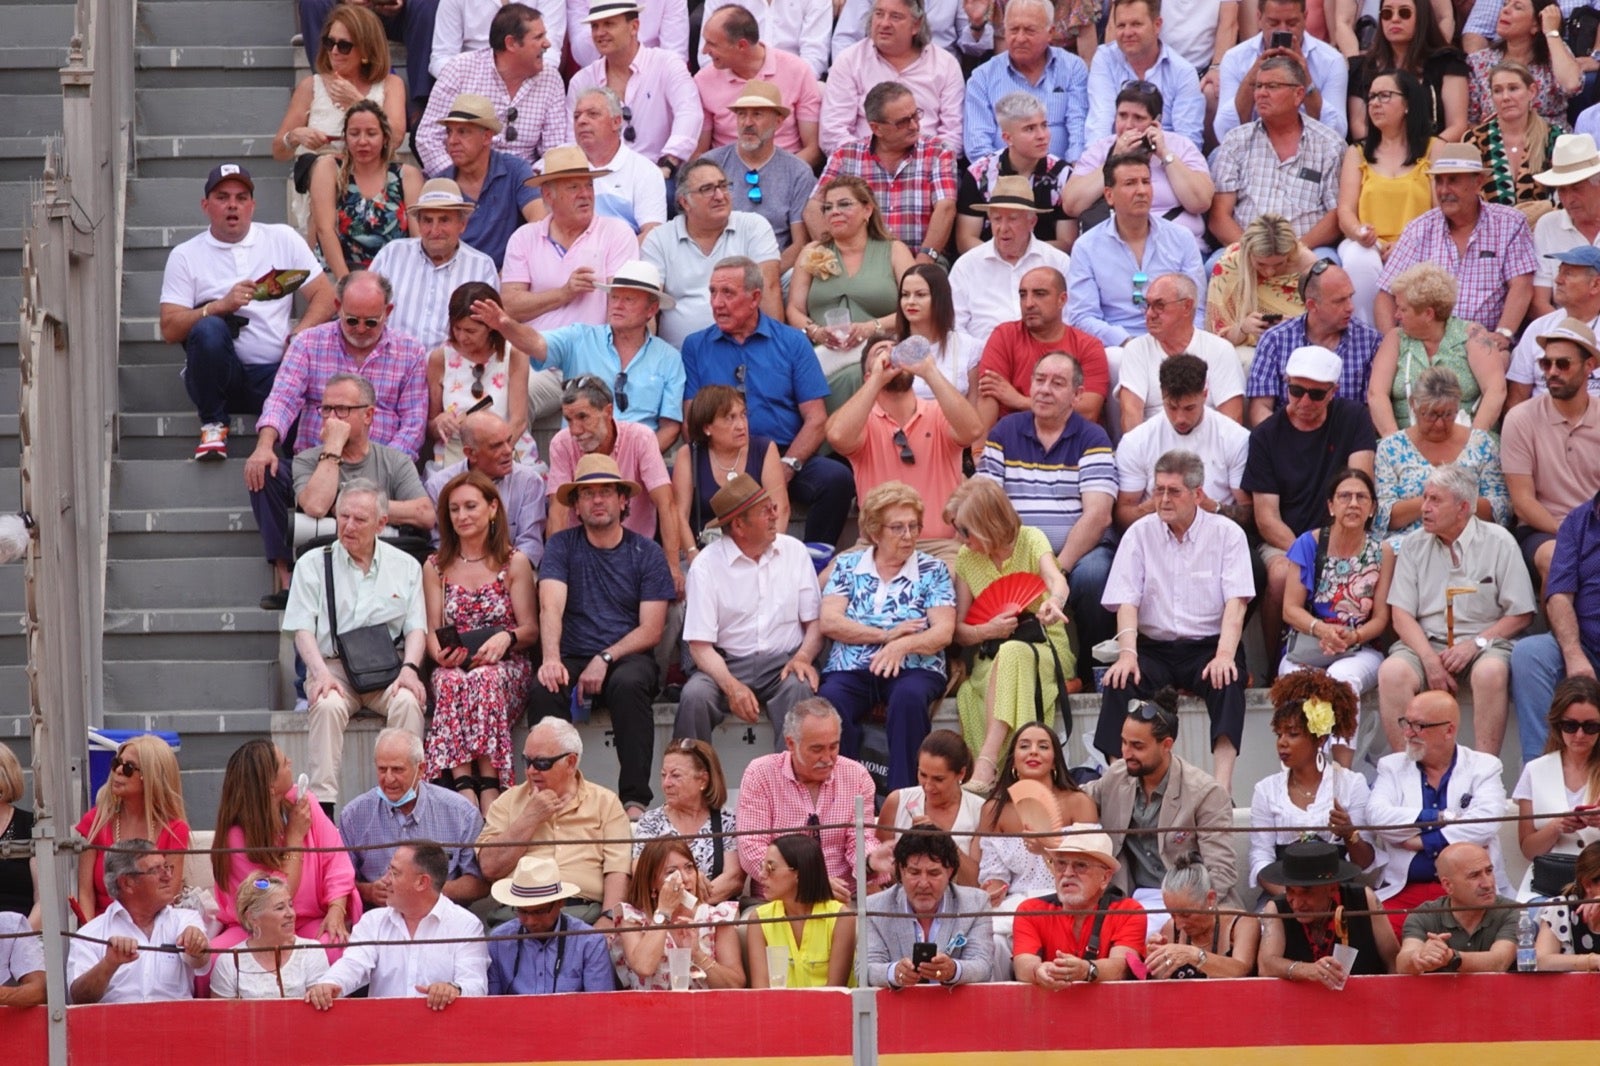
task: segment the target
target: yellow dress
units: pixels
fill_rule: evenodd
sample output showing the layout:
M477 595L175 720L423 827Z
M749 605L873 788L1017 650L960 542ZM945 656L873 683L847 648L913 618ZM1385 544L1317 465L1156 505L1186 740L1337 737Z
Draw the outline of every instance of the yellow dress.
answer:
M787 988L813 988L828 987L828 969L835 923L843 905L836 900L829 900L815 905L804 923L801 944L795 944L792 924L787 921L771 921L761 927L768 947L787 947L789 954ZM760 919L785 918L787 912L782 901L775 900L758 906L755 913ZM848 987L856 987L852 976Z
M986 728L985 702L991 673L995 674L993 715L1013 730L1036 719L1035 677L1042 689L1045 709L1044 721L1053 726L1059 701L1054 667L1042 647L1018 641L1003 643L996 658L975 657L973 670L956 694L963 735L972 753L981 752ZM1010 558L998 569L989 557L963 546L957 557L955 571L976 598L998 577L1018 572L1037 573L1040 556L1051 551L1048 539L1038 528L1022 526ZM1046 632L1060 660L1063 678L1072 678L1077 668L1064 624L1047 627Z

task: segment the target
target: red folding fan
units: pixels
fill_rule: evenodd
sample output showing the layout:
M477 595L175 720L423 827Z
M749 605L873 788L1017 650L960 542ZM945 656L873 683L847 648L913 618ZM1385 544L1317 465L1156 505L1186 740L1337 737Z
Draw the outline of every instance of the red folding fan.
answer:
M1047 587L1042 578L1034 573L1020 572L1003 576L988 585L972 604L965 619L965 625L981 625L1006 612L1011 611L1019 613L1027 609L1047 593Z

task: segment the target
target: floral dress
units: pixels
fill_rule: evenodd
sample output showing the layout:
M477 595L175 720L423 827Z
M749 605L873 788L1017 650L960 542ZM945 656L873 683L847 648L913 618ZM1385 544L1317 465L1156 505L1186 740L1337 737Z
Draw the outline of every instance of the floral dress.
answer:
M1394 505L1402 500L1420 497L1427 478L1435 468L1416 448L1406 430L1383 438L1377 447L1375 473L1378 491L1377 512L1373 527L1375 535L1389 537L1391 546L1397 551L1404 535L1421 528L1421 516L1402 529L1390 528L1390 518ZM1473 428L1465 445L1452 464L1476 471L1479 494L1490 502L1495 523L1505 525L1509 520L1512 508L1501 465L1498 445L1493 435L1485 431Z
M353 175L337 207L336 229L347 268L351 271L368 267L384 244L405 237L406 213L400 163L389 165L383 191L377 199L369 200L362 193ZM320 261L323 256L319 249L317 253Z
M668 946L688 947L695 942L703 953L714 958L718 926L710 923L730 923L740 918L737 901L726 901L715 905L700 902L696 905L693 922L706 924L668 931ZM671 982L665 953L656 972L648 977L640 977L629 965L624 954L620 935L610 938L609 952L623 990L670 991ZM621 906L623 914L622 924L650 927L651 916L644 914L625 901ZM703 990L709 987L703 973L691 979L690 988Z
M498 662L469 669L437 667L432 674L436 706L427 739L425 779L435 778L446 770L484 756L491 760L503 788L514 784L511 723L523 714L534 676L532 664L524 654L513 652ZM517 626L505 567L491 581L477 590L444 582L443 623L455 625L461 632L488 626ZM427 562L439 574L436 555Z
M509 357L506 353L492 354L486 363L480 364L467 358L447 343L443 345L444 365L442 384L442 407L444 411L460 415L477 403L486 395L494 399L490 409L502 419L509 419ZM451 439L434 443L433 457L427 468L430 473L465 459L459 435ZM538 449L531 435L526 429L514 445L514 459L519 462L537 460ZM481 384L479 395L474 395L474 386Z
M1208 286L1206 305L1207 330L1222 336L1245 318L1242 310L1246 286L1255 283L1256 311L1266 314L1278 314L1285 318L1296 317L1305 310L1299 294L1300 273L1292 271L1265 279L1245 279L1241 271L1242 254L1239 242L1230 245L1214 267ZM1258 338L1247 335L1247 344L1253 346ZM1291 258L1291 264L1299 254L1299 247Z
M1503 49L1490 47L1467 55L1466 59L1469 70L1469 124L1477 125L1494 116L1494 106L1489 89L1489 71L1506 58ZM1532 107L1551 124L1565 124L1569 96L1557 83L1549 63L1532 65L1529 69L1534 79L1534 96Z

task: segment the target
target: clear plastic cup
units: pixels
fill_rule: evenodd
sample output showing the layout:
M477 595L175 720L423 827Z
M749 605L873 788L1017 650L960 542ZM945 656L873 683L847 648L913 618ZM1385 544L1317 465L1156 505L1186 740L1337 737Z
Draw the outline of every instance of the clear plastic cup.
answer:
M790 955L788 947L781 945L770 945L765 948L770 988L786 988Z
M667 947L666 952L671 990L678 991L689 989L691 980L691 948Z
M1358 955L1358 949L1341 943L1333 945L1331 953L1332 957L1342 968L1346 976L1338 985L1338 989L1342 989L1349 975L1352 971Z

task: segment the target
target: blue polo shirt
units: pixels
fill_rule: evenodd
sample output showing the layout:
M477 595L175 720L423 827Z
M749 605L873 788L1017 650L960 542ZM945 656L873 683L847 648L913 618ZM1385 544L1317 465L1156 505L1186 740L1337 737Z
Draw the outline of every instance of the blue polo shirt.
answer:
M682 357L678 350L653 334L647 335L646 343L628 365L625 383L618 380L621 370L620 358L614 346L612 328L608 325L574 324L543 332L548 348L545 361L534 369L558 368L566 379L595 374L619 395L613 411L620 420L642 423L654 431L662 418L681 422L683 413L685 371ZM628 399L625 408L621 401L623 395Z
M1193 234L1181 225L1152 215L1142 263L1135 260L1132 250L1117 232L1114 215L1083 233L1075 244L1068 273L1067 324L1093 335L1108 347L1125 344L1130 338L1147 334L1144 306L1134 304L1134 276L1142 272L1146 279L1141 291L1162 274L1181 273L1195 281L1199 294L1194 311L1194 324L1198 328L1204 325L1204 299L1208 287Z
M1083 510L1083 494L1096 491L1115 499L1118 489L1112 446L1104 429L1072 412L1059 438L1046 449L1037 434L1033 414L1025 410L1002 417L990 431L976 472L1001 483L1025 526L1038 527L1049 540L1053 551L1059 552ZM1111 543L1111 531L1108 527L1101 543Z
M530 163L520 157L503 152L491 150L484 180L475 210L470 214L462 241L489 256L494 262L497 269L502 267L506 245L513 232L524 223L522 208L537 197L537 190L524 184L534 176ZM453 164L443 176L455 179L457 171Z
M1581 645L1591 662L1600 662L1600 550L1600 513L1593 502L1574 507L1558 526L1555 550L1545 584L1545 597L1559 594L1572 595Z
M685 374L684 401L691 401L703 385L723 384L741 389L746 395L750 433L776 441L781 452L794 440L802 424L799 403L829 397L830 390L813 346L799 330L782 324L761 313L755 332L741 345L714 324L687 337L682 348Z

